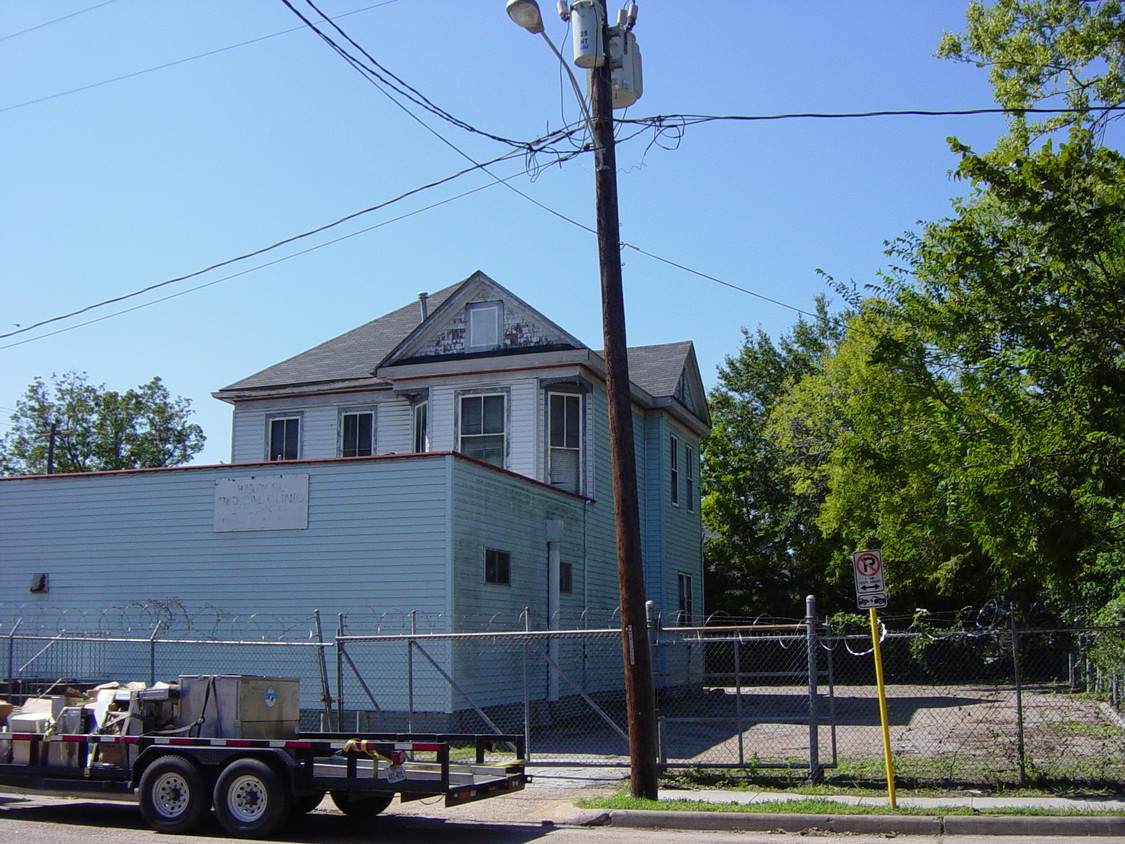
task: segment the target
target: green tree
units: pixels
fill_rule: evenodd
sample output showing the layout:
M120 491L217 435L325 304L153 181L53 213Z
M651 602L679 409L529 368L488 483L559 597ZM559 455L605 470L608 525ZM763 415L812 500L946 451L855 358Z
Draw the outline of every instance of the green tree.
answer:
M1045 597L1060 611L1074 600L1105 601L1121 578L1105 578L1125 530L1125 335L1120 318L1125 306L1125 159L1095 144L1089 131L1073 129L1071 143L1020 154L977 156L961 145L958 175L972 184L972 195L955 205L955 214L893 244L897 267L880 291L848 325L846 339L775 406L769 434L782 449L797 491L824 490L816 522L824 533L840 535L849 546L877 545L898 565L896 578L917 601L928 593L958 598L1001 593L1027 600Z
M974 0L967 9L967 30L963 33L945 33L937 51L939 56L987 68L997 104L1015 110L1038 106L1077 109L1075 113L1055 115L1029 122L1019 113L1011 118L1014 137L1000 147L1010 146L1010 140L1022 142L1066 126L1100 127L1120 114L1105 110L1125 103L1125 17L1120 0L998 0L990 5Z
M795 491L786 479L783 456L765 433L771 409L795 381L818 366L820 360L842 336L843 317L829 315L824 299L819 299L815 320L801 321L775 343L766 333L744 331L740 353L726 358L709 398L714 427L703 445L703 516L706 527L707 607L737 616L766 614L788 616L801 613L804 595L823 573L826 559L832 556L832 544L822 536L813 522L819 503L817 495Z
M85 373L72 372L52 377L50 382L37 377L17 402L15 413L11 415L12 427L0 443L0 467L5 475L39 474L51 471L62 473L183 465L202 449L205 438L199 425L190 422L190 400L171 396L159 377L121 394L90 383Z

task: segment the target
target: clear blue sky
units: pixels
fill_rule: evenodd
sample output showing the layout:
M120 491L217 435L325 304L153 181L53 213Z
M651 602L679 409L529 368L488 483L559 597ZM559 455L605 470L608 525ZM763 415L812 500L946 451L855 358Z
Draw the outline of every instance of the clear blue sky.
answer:
M111 0L5 0L0 9L0 333L188 273L304 232L460 170L467 162L410 117L306 29L265 38L302 25L280 0ZM190 398L209 440L199 462L229 460L230 410L210 392L481 269L595 348L602 346L595 238L476 173L273 253L51 326L55 331L178 292L176 298L47 337L47 328L0 341L0 424L32 378L77 369L120 391L160 375L173 393ZM948 135L987 149L1005 124L996 115L706 124L689 128L673 150L644 135L618 146L622 238L648 251L803 310L826 288L816 269L863 286L886 264L883 242L945 213L965 186L949 180ZM641 0L636 35L644 57L644 97L625 116L685 113L740 115L894 109L963 109L993 105L984 71L931 57L942 31L963 28L964 0L760 3ZM460 120L501 136L528 140L577 117L577 106L547 46L509 22L502 0L321 0L338 24L381 63ZM708 387L723 357L738 350L743 326L777 334L793 324L797 313L626 250L624 271L629 343L635 345L693 339ZM493 170L542 204L592 227L593 173L587 157L525 176L522 160ZM503 153L501 145L425 116L435 130L478 162ZM373 231L195 291L186 290L380 223ZM541 0L548 33L557 44L567 33L549 0ZM478 192L396 222L391 219L477 187ZM52 96L129 74L139 75L62 96Z

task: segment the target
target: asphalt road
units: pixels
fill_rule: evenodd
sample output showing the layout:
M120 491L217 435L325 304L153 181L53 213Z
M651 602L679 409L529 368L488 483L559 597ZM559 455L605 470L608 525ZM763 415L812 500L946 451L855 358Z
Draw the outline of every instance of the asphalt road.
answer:
M811 840L838 840L843 844L885 844L887 836L837 835L810 830L800 833L716 833L712 832L575 827L541 823L493 823L440 817L441 807L435 807L433 817L386 815L364 825L349 820L338 814L320 811L296 819L274 840L294 844L359 844L363 842L393 841L400 844L526 844L533 841L548 844L711 844L783 844ZM121 844L229 844L233 839L224 836L213 819L195 836L170 836L152 832L143 822L135 805L48 797L24 799L4 798L0 805L0 841L27 844L56 844L60 841L107 842ZM898 836L906 844L1056 844L1061 840L1055 836L975 837ZM1125 844L1125 838L1107 837L1084 840L1102 844Z

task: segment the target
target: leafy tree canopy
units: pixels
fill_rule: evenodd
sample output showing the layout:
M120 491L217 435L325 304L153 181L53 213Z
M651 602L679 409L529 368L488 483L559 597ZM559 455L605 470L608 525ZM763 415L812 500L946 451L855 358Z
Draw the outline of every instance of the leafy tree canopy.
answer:
M37 377L18 401L11 417L12 427L0 443L0 469L7 475L62 473L183 465L203 448L205 438L199 425L190 422L190 400L171 396L159 377L122 394L90 383L85 373L70 372L47 381Z
M1120 0L997 0L990 5L974 0L967 9L967 30L963 33L945 33L936 55L987 68L997 104L1014 110L1039 106L1078 109L1077 113L1056 115L1030 122L1018 114L1012 118L1013 136L1023 141L1066 126L1098 127L1121 114L1104 110L1125 103L1125 17Z
M818 501L816 496L794 490L786 478L784 456L765 433L772 407L797 379L817 368L822 358L843 335L843 317L829 315L825 299L818 299L816 319L799 323L775 343L764 331L744 332L740 353L726 358L709 398L714 429L703 444L703 516L707 529L706 554L708 571L706 603L710 611L739 616L800 614L810 583L822 578L832 543L821 535L814 523Z

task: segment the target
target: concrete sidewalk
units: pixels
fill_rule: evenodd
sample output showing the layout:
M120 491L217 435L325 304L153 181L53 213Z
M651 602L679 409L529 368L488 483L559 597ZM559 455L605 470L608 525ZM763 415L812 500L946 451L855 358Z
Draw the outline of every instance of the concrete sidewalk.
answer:
M1110 836L1125 841L1125 800L1092 798L1079 800L1050 797L990 797L972 795L931 798L898 797L897 807L930 810L932 815L819 815L788 813L757 813L579 809L574 804L580 799L619 793L622 783L621 771L588 769L549 769L533 774L533 782L523 791L448 809L418 803L392 804L387 814L444 816L451 820L544 825L605 825L637 828L761 832L782 831L797 833L814 830L873 835L976 836L1034 836L1047 837L1096 836L1104 840ZM786 792L661 789L659 799L720 803L788 802L810 798L852 805L886 805L887 797L860 797L849 795L805 795ZM944 815L941 810L957 806L983 811L998 808L1039 807L1062 813L1072 811L1117 812L1120 816L1030 816Z

